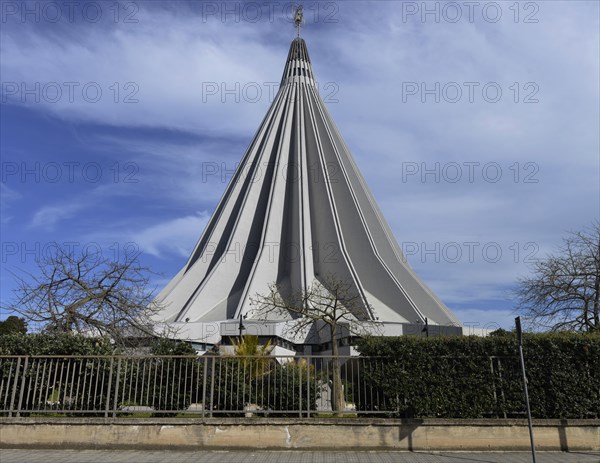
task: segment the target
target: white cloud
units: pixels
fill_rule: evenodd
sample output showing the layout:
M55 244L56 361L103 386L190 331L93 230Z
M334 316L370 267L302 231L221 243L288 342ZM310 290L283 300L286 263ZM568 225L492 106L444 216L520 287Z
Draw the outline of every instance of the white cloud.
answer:
M80 28L76 41L49 40L43 31L24 27L2 34L3 82L25 83L31 90L38 83L42 88L49 83L58 82L62 96L54 102L56 90L47 86L48 95L42 90L38 106L67 119L84 120L114 125L159 126L185 130L224 133L243 129L251 131L269 103L265 99L259 104L222 104L219 96L203 99L203 89L206 84L226 82L231 89L238 81L242 86L251 82L279 81L285 51L281 50L281 57L272 56L270 47L259 44L259 30L244 25L217 41L213 40L216 26L208 23L198 27L198 18L176 15L166 10L147 10L141 9L139 26L120 24L109 30L98 28ZM101 89L101 97L94 103L88 101L96 98L96 87ZM74 82L72 99L66 82ZM34 106L33 97L29 96L28 105Z
M35 212L31 221L30 226L34 228L41 228L47 231L54 230L57 225L62 221L73 217L79 211L85 207L84 203L78 200L70 203L64 203L59 205L45 206L41 207L37 212Z
M185 257L189 256L193 245L199 238L207 223L210 216L207 212L202 212L197 215L178 218L153 225L142 230L135 232L131 235L131 239L139 246L140 250L151 255L160 257L167 253L174 254L181 257Z
M9 208L12 208L13 203L21 199L22 195L16 190L11 188L4 183L0 183L0 209L2 212L0 220L0 223L5 224L9 223L12 220L13 216L8 214Z

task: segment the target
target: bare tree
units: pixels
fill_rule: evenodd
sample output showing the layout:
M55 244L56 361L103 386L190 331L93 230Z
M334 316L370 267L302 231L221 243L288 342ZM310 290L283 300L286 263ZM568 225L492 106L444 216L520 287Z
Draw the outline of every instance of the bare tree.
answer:
M600 332L600 221L594 221L591 226L581 231L571 233L563 239L563 243L557 254L551 255L534 263L531 276L519 279L517 295L519 301L517 310L534 325L557 331L562 330L575 330L587 332Z
M153 302L153 294L148 290L149 278L149 269L139 264L139 252L124 252L120 258L113 260L103 257L100 252L84 252L77 254L72 250L56 245L51 254L38 261L39 275L26 273L24 277L14 274L18 285L14 292L14 299L4 308L17 313L46 332L77 332L110 337L120 343L127 338L153 336L157 334L152 318L161 308Z
M372 333L377 330L376 323L370 316L372 309L355 289L351 282L338 280L334 275L327 275L322 282L315 280L307 290L286 296L282 288L276 284L270 285L270 292L265 295L258 295L252 300L252 304L257 307L256 315L266 319L275 317L284 318L294 317L288 325L287 333L293 337L305 334L313 327L328 330L332 347L332 410L341 412L345 407L339 355L338 340L342 334L342 330L346 329L349 334L360 336Z

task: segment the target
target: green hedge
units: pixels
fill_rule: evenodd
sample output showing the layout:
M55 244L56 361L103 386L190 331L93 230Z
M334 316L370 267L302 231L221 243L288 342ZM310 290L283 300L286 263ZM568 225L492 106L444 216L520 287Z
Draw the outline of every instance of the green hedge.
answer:
M29 410L36 408L34 404L42 402L48 408L59 407L63 409L75 408L75 404L70 401L70 397L65 401L69 384L76 378L78 384L93 384L99 376L105 375L110 361L103 358L72 363L61 356L79 356L83 357L113 354L113 347L107 338L93 338L70 334L10 334L0 336L0 355L13 356L58 356L41 360L32 360L27 363L12 359L0 360L0 384L9 384L15 374L20 378L25 376L25 383L20 381L16 382L15 399L21 397L22 416L26 416ZM87 408L101 410L105 408L107 394L111 388L106 387L102 393L88 395L86 402ZM4 394L0 395L0 409L6 410L16 403L6 389Z
M28 355L32 356L41 355L79 355L83 356L102 355L110 355L114 354L114 349L108 338L92 338L75 334L66 333L62 334L10 334L0 336L0 355Z
M524 417L525 411L518 347L514 335L483 337L439 337L433 338L400 337L390 338L374 337L361 340L357 346L362 355L383 357L378 361L378 368L365 371L364 380L380 395L379 406L391 416L412 417L474 418L487 417ZM557 334L525 334L524 349L532 414L536 418L596 418L600 416L600 336L561 333ZM363 400L361 408L367 410L375 404Z
M150 355L90 358L93 356L107 356L119 354L108 340L68 334L62 335L0 335L0 356L31 356L26 361L13 358L0 359L0 410L8 410L20 402L20 415L25 416L40 409L46 412L60 411L75 415L81 410L97 410L100 417L104 410L112 410L115 406L120 408L119 415L135 414L135 407L152 407L152 411L145 411L158 416L172 416L186 411L191 404L200 404L203 400L202 393L206 390L206 409L220 415L239 416L250 403L259 407L258 413L284 413L302 407L303 411L316 410L316 402L320 394L320 378L314 368L303 363L287 363L282 365L271 357L252 359L223 356L213 360L199 359L189 343L158 339L151 346ZM2 385L13 384L9 393ZM37 357L51 354L52 358Z

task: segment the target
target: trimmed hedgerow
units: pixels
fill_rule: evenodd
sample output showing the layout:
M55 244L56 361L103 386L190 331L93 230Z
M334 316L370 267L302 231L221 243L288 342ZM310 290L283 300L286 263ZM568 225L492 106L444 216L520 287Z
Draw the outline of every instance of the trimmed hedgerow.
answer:
M76 334L66 333L59 334L10 334L0 336L0 355L27 355L31 356L42 355L74 355L81 356L104 355L110 355L114 354L114 350L113 346L108 338L94 338Z
M374 404L364 401L360 406L365 410L383 406L390 416L411 417L477 418L482 417L525 417L525 407L518 349L515 337L511 334L484 338L478 337L444 337L428 338L406 337L373 337L361 340L357 346L362 355L380 357L377 368L365 371L363 380L378 392L379 404ZM596 418L600 416L600 336L569 333L554 334L525 334L523 343L532 413L534 418Z

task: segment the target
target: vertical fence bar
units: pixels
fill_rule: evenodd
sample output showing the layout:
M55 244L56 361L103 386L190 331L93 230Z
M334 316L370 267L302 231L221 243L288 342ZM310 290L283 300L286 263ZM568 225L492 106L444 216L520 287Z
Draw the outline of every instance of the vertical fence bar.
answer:
M299 417L302 418L302 388L303 384L302 379L302 359L301 359L298 370L299 372L299 382L298 380L299 388L298 386L299 392Z
M213 405L214 395L215 365L215 358L213 355L212 359L211 372L211 379L210 400L210 408L209 417L213 417L213 410L214 406Z
M65 358L60 358L60 373L57 378L56 374L55 377L53 395L53 404L58 408L62 408L62 404L64 404L64 396L61 404L60 398L61 394L61 390L63 387L63 376L65 364ZM58 389L56 392L56 386L58 379ZM58 365L57 368L55 372L58 372ZM57 362L58 364L58 359Z
M159 376L160 381L158 391L159 391L158 402L159 410L163 402L163 397L165 397L165 403L166 401L166 396L165 391L168 390L168 384L169 383L165 382L165 389L163 390L164 369L164 365L167 360L168 359L162 358L160 360L160 378Z
M63 390L63 397L61 407L63 410L66 405L67 399L68 379L71 371L71 367L72 359L65 359L63 362L63 367L66 360L67 366L66 371L63 377L63 369L61 369L61 374L60 383Z
M246 378L252 377L251 376L251 372L247 377L246 371L247 363L246 361L242 361L243 366L242 375L242 380L243 384L242 389L242 400L241 404L242 406L242 410L244 411L246 407ZM239 360L238 363L239 365ZM239 381L238 384L239 386Z
M111 394L111 390L113 371L114 362L114 358L112 357L111 356L110 362L109 373L107 394L105 408L105 418L108 418L108 414L110 406ZM103 378L104 376L104 371L103 373Z
M184 375L183 400L182 404L183 408L181 409L185 409L187 401L186 400L188 388L188 370L189 358L185 358L183 361L185 362ZM191 396L191 385L192 387L191 381L189 385L190 389L190 398ZM193 377L193 364L192 366L192 371L190 377L194 378Z
M13 390L12 390L10 406L9 413L9 417L12 417L12 413L14 409L15 405L14 402L15 402L17 386L19 381L19 374L21 362L21 357L18 357L17 362L17 367L15 372L14 379Z
M71 380L69 388L69 393L68 400L69 404L69 409L73 409L73 390L75 377L75 373L77 365L77 359L72 359Z
M154 367L154 377L152 389L152 399L153 405L156 404L156 389L157 381L158 369L158 365L154 359L152 363Z
M120 359L119 357L117 365L117 370L115 386L114 403L112 411L112 415L114 419L116 417L116 413L118 406L118 402L120 383L120 381L121 357ZM127 368L127 363L126 366Z
M136 405L140 405L138 402L138 390L139 386L140 364L141 359L137 359L136 363L135 364L135 384L133 392L133 404ZM130 390L129 397L131 397L131 392Z
M34 361L36 366L35 369L35 379L30 377L29 387L27 393L27 402L31 404L31 408L35 407L34 406L36 389L35 388L38 383L40 364L41 363L38 358L37 360L32 360L33 363ZM33 384L33 389L32 387Z
M57 378L59 366L59 359L55 359L54 366L54 373L52 381L52 395L49 397L52 399L50 405L54 405L55 390L57 382ZM46 403L48 404L48 396L46 399ZM59 396L60 394L60 389L59 387L58 394ZM61 363L61 373L62 371L62 361ZM50 378L50 373L49 375L49 380ZM48 388L49 392L50 388Z
M87 369L88 361L87 357L80 368L80 380L83 374L83 381L78 381L77 391L80 396L80 408L82 411L85 410L84 406L84 402L86 398ZM81 383L81 389L78 387Z
M98 396L97 390L98 392L98 385L100 378L100 374L95 374L95 380L93 386L94 392L92 396L92 380L90 379L89 385L87 406L91 405L90 404L90 398L92 401L92 407L96 408L95 407L95 402ZM106 368L105 367L105 363L98 359L97 368L98 372L102 369L102 378L104 378ZM96 362L92 362L92 371L94 371ZM102 368L99 367L102 365Z
M359 358L357 361L357 373L356 380L358 399L356 405L357 412L363 409L362 403L362 399L363 395L362 392L366 384L366 382L364 386L361 382L361 369L364 369L364 362Z
M7 380L4 379L4 374L1 375L0 384L0 395L4 396L2 401L4 405L7 403L8 391L10 388L10 381L13 361L10 358L10 363L8 359L6 360L2 360L0 364L3 371L7 364L10 364L9 369L8 367L9 374Z
M144 359L143 364L142 379L142 383L140 393L140 399L145 406L149 406L148 401L149 403L149 388L147 383L147 379L149 381L150 370L148 364L148 359ZM148 375L146 372L148 367ZM145 399L143 398L145 394Z
M202 397L202 418L204 418L207 405L206 394L207 373L208 363L208 359L204 358L206 359L203 359L203 376Z
M4 385L5 385L4 374L0 375L0 398L4 393L5 392ZM0 372L3 372L7 362L4 359L0 359ZM5 399L4 402L5 404Z
M40 385L38 397L37 403L38 401L38 408L41 409L42 397L44 390L48 390L47 389L44 385L44 384L46 377L47 362L43 362L42 377L40 381Z
M27 371L29 361L29 357L25 357L21 386L17 408L17 412L16 417L20 417L21 408L25 386Z
M171 366L168 369L167 375L171 374L172 372L171 390L171 394L170 409L172 410L174 407L175 397L174 393L175 389L175 377L176 369L178 362L175 361L178 359L169 359L173 362L168 364Z
M75 398L74 402L73 402L76 409L77 409L77 404L79 401L80 394L81 376L82 367L84 360L80 359L78 371L77 380L75 387ZM72 389L74 384L75 383L72 383ZM73 395L72 392L71 390L71 395Z
M306 413L306 417L309 418L311 413L312 407L312 400L316 400L316 395L313 399L312 390L312 381L316 381L316 370L312 367L313 360L312 356L307 356L307 363L306 394L307 402Z

